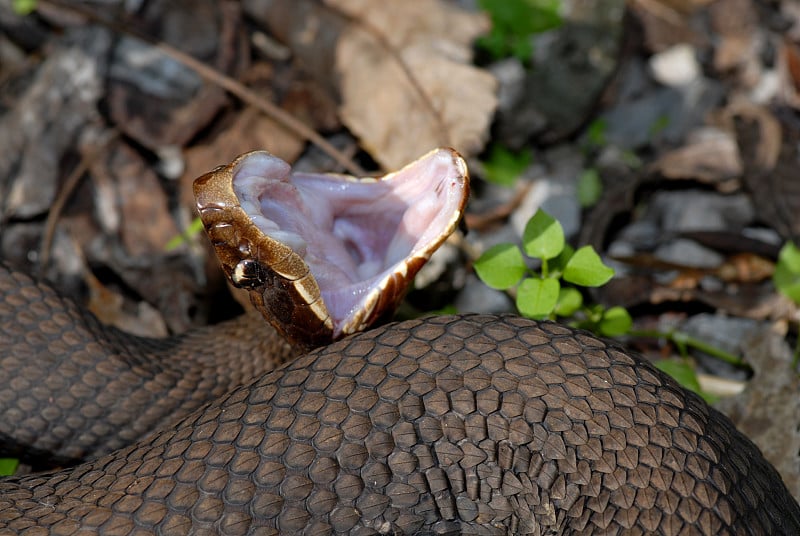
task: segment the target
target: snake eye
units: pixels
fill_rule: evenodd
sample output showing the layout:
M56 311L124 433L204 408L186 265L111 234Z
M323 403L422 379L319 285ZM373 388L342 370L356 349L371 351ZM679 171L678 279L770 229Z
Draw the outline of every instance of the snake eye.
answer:
M252 289L262 286L265 282L265 272L260 263L251 259L246 259L237 263L231 275L231 280L233 284L239 288Z

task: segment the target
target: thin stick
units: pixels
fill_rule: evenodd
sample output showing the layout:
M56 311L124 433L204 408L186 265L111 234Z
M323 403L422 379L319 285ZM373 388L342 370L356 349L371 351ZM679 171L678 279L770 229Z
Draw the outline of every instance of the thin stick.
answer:
M275 120L300 137L316 145L346 170L358 177L366 174L364 170L315 131L282 109L267 101L239 82L172 46L162 41L157 41L137 30L112 21L106 20L84 7L58 0L40 0L39 4L47 4L74 12L119 34L129 35L146 42L193 70L203 79L224 89L242 101L256 108Z
M43 271L49 262L52 242L57 222L66 203L70 198L84 176L91 166L117 137L118 133L114 132L106 139L101 141L85 155L81 159L77 166L73 169L55 198L46 218L44 229L39 248L39 270Z

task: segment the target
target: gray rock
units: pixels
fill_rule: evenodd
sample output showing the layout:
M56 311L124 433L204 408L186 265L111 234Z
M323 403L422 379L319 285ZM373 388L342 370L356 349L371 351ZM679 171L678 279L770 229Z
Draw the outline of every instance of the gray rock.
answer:
M670 263L678 265L702 268L712 268L720 265L724 260L723 256L711 249L705 247L692 240L686 239L675 239L657 248L654 253L657 258Z
M752 223L755 217L755 210L749 197L745 194L726 195L713 192L694 190L684 190L682 191L667 191L659 192L653 196L647 218L653 218L664 231L680 232L687 231L735 230L744 228Z
M741 355L744 343L757 333L764 328L763 324L756 320L711 314L700 314L690 317L681 327L681 331L705 343L735 355ZM743 380L747 378L747 372L723 361L698 351L692 351L702 368L710 373L728 378Z
M515 305L509 296L501 291L489 288L473 274L468 274L465 285L454 301L454 305L459 312L467 312L492 313L496 314L515 311Z
M648 92L643 96L617 105L601 116L607 123L606 141L627 149L639 149L655 142L659 142L677 145L684 140L689 130L702 124L707 113L719 105L724 94L722 86L716 81L705 78L700 78L681 87L667 87Z

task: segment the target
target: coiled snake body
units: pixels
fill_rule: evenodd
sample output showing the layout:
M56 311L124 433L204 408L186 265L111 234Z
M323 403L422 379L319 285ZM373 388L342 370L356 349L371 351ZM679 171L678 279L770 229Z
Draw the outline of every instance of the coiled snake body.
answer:
M295 351L258 326L252 316L170 339L153 342L109 330L48 287L1 266L0 271L0 407L0 454L31 456L47 452L60 461L88 458L86 462L58 472L0 479L0 534L165 534L286 535L525 534L800 535L800 509L773 468L729 420L645 362L584 332L510 316L462 315L401 322L344 338L278 366ZM319 195L287 187L285 165L260 152L200 179L201 213L231 280L249 288L254 302L277 311L276 327L288 337L339 333L378 313L377 304L403 296L399 281L418 269L444 234L452 231L465 202L466 168L454 152L440 149L394 176L395 190L378 183L386 201L378 209L400 231L365 239L390 246L378 254L350 241L329 253L335 258L360 260L353 269L326 266L301 231L313 217L333 224L334 234L361 239L364 206L338 200L337 213L278 207L258 191L245 190L240 207L229 186L239 175L248 188L267 174L278 197L301 200ZM367 310L344 322L338 320L344 294L367 296ZM375 297L374 288L357 281L355 293L333 276L340 272L347 277L356 272L389 292L391 298ZM302 260L276 238L291 242L319 268L319 285ZM342 188L314 175L301 180L339 195ZM376 257L390 258L402 276L377 270ZM437 178L432 185L416 186L407 178L422 174ZM314 313L312 332L295 321ZM289 295L311 298L307 305L295 305ZM244 221L248 217L265 222L263 231ZM438 198L455 213L439 213ZM264 293L266 286L279 290L277 299ZM261 264L259 251L277 262ZM411 261L401 261L403 249L411 252ZM256 213L260 204L272 210L267 214Z
M508 316L465 315L401 322L356 335L305 355L185 417L178 424L113 453L61 472L6 479L0 482L0 533L71 534L82 531L114 534L800 534L800 509L758 450L726 418L644 362L583 332ZM53 320L41 329L52 342L82 335L81 319L54 297L37 303ZM23 276L5 273L4 304L24 302L44 289ZM95 334L98 347L117 348L117 354L92 353L94 368L120 367L128 340ZM203 355L217 334L214 328L172 342L173 350ZM3 392L4 420L11 414L9 392L19 400L37 397L36 385L15 391L14 380ZM42 341L26 333L8 334L3 337L16 337L13 354L29 351ZM124 383L138 374L142 383L155 379L133 358L126 373L115 374ZM91 390L92 375L62 393ZM201 360L187 366L186 376L203 377ZM181 382L161 379L164 393L176 393ZM85 400L95 413L100 405L94 394ZM10 281L23 289L12 295Z

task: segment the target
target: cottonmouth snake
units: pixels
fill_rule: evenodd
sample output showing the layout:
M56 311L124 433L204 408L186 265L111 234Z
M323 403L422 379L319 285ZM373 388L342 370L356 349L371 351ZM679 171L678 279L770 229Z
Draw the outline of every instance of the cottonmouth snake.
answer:
M44 285L5 268L0 271L4 384L0 388L3 434L17 444L32 444L30 452L53 451L65 459L99 454L88 462L56 472L0 480L0 533L41 534L721 534L800 534L800 508L754 445L735 430L729 420L639 358L581 331L509 316L469 315L439 317L396 323L344 338L305 354L271 372L263 335L252 330L252 316L158 343L103 329L97 321ZM120 444L166 423L177 409L179 421L119 449ZM218 348L229 348L230 366L215 354ZM182 353L188 360L178 366L165 358ZM254 365L245 355L262 357ZM122 401L110 396L121 388ZM109 444L99 446L111 429ZM204 396L217 398L203 406Z

